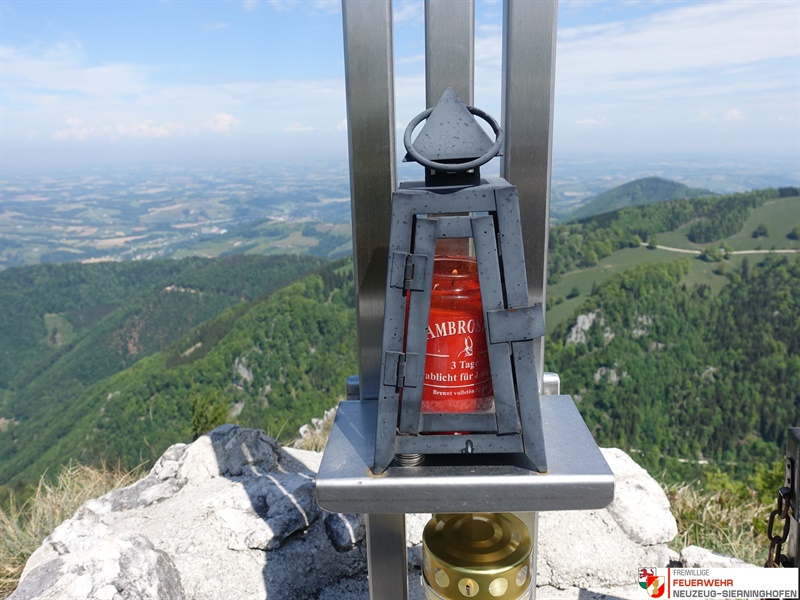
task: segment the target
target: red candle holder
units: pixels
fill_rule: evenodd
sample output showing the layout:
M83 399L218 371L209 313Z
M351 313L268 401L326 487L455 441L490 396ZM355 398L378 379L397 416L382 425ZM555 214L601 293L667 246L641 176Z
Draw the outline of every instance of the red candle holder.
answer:
M434 263L434 270L427 338L425 369L422 397L422 413L446 413L487 412L493 409L493 392L476 258L465 256L436 256Z

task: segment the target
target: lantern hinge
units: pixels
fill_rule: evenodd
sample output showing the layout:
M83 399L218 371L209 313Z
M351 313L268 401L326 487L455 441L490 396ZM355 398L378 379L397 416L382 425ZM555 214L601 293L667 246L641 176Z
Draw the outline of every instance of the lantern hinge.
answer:
M405 290L418 291L423 291L428 256L420 254L412 254L401 252L393 252L391 263L391 278L390 283L392 287Z
M417 387L417 382L418 372L417 368L419 355L415 353L387 352L385 354L384 385L393 386L397 388L410 387Z

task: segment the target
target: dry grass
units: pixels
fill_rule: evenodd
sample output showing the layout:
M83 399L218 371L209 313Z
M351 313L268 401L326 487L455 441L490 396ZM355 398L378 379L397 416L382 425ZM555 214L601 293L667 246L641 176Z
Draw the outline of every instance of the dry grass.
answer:
M323 419L312 419L311 425L305 425L300 428L301 437L292 443L292 447L300 449L321 452L325 449L332 427L336 412L335 408L325 411Z
M696 485L682 483L664 488L677 521L679 533L670 545L676 552L689 545L696 545L727 556L732 556L753 564L762 565L766 558L769 544L766 535L766 524L772 506L751 497L745 498L729 490L710 492L701 489Z
M70 462L60 470L55 478L42 477L33 496L19 507L12 496L8 511L0 509L0 599L11 594L17 585L26 561L48 535L61 523L72 516L83 503L115 489L135 482L142 474L140 468L132 471L106 466L92 467Z

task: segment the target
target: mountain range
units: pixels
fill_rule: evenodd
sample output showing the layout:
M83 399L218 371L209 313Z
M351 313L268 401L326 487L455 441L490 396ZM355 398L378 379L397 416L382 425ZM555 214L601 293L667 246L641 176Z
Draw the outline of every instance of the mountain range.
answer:
M347 259L331 262L310 256L239 255L216 259L162 260L91 264L65 263L12 268L0 273L0 360L0 486L21 491L47 469L72 458L83 461L118 460L129 466L154 460L170 443L189 440L225 421L262 429L286 441L295 437L299 426L318 416L344 396L345 377L357 372L352 262ZM551 229L545 369L557 372L600 442L630 449L649 469L670 470L674 477L693 475L706 462L735 473L747 470L752 460L778 460L785 430L800 413L799 267L796 256L771 254L762 245L787 253L797 252L798 242L788 237L800 218L798 190L765 190L743 194L690 198L627 208ZM673 248L649 249L643 244L655 236ZM728 246L724 256L702 255L701 249ZM690 241L696 227L708 240L702 243ZM764 225L766 236L753 238L757 225Z

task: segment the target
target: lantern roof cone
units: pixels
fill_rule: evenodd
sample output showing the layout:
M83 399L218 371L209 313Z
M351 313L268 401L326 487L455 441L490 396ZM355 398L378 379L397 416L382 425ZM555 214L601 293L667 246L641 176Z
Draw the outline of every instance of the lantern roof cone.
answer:
M448 163L464 163L475 159L484 155L492 149L494 144L470 111L462 102L452 88L448 87L428 117L422 129L412 145L419 154L432 161ZM405 156L406 161L416 160L409 154Z

